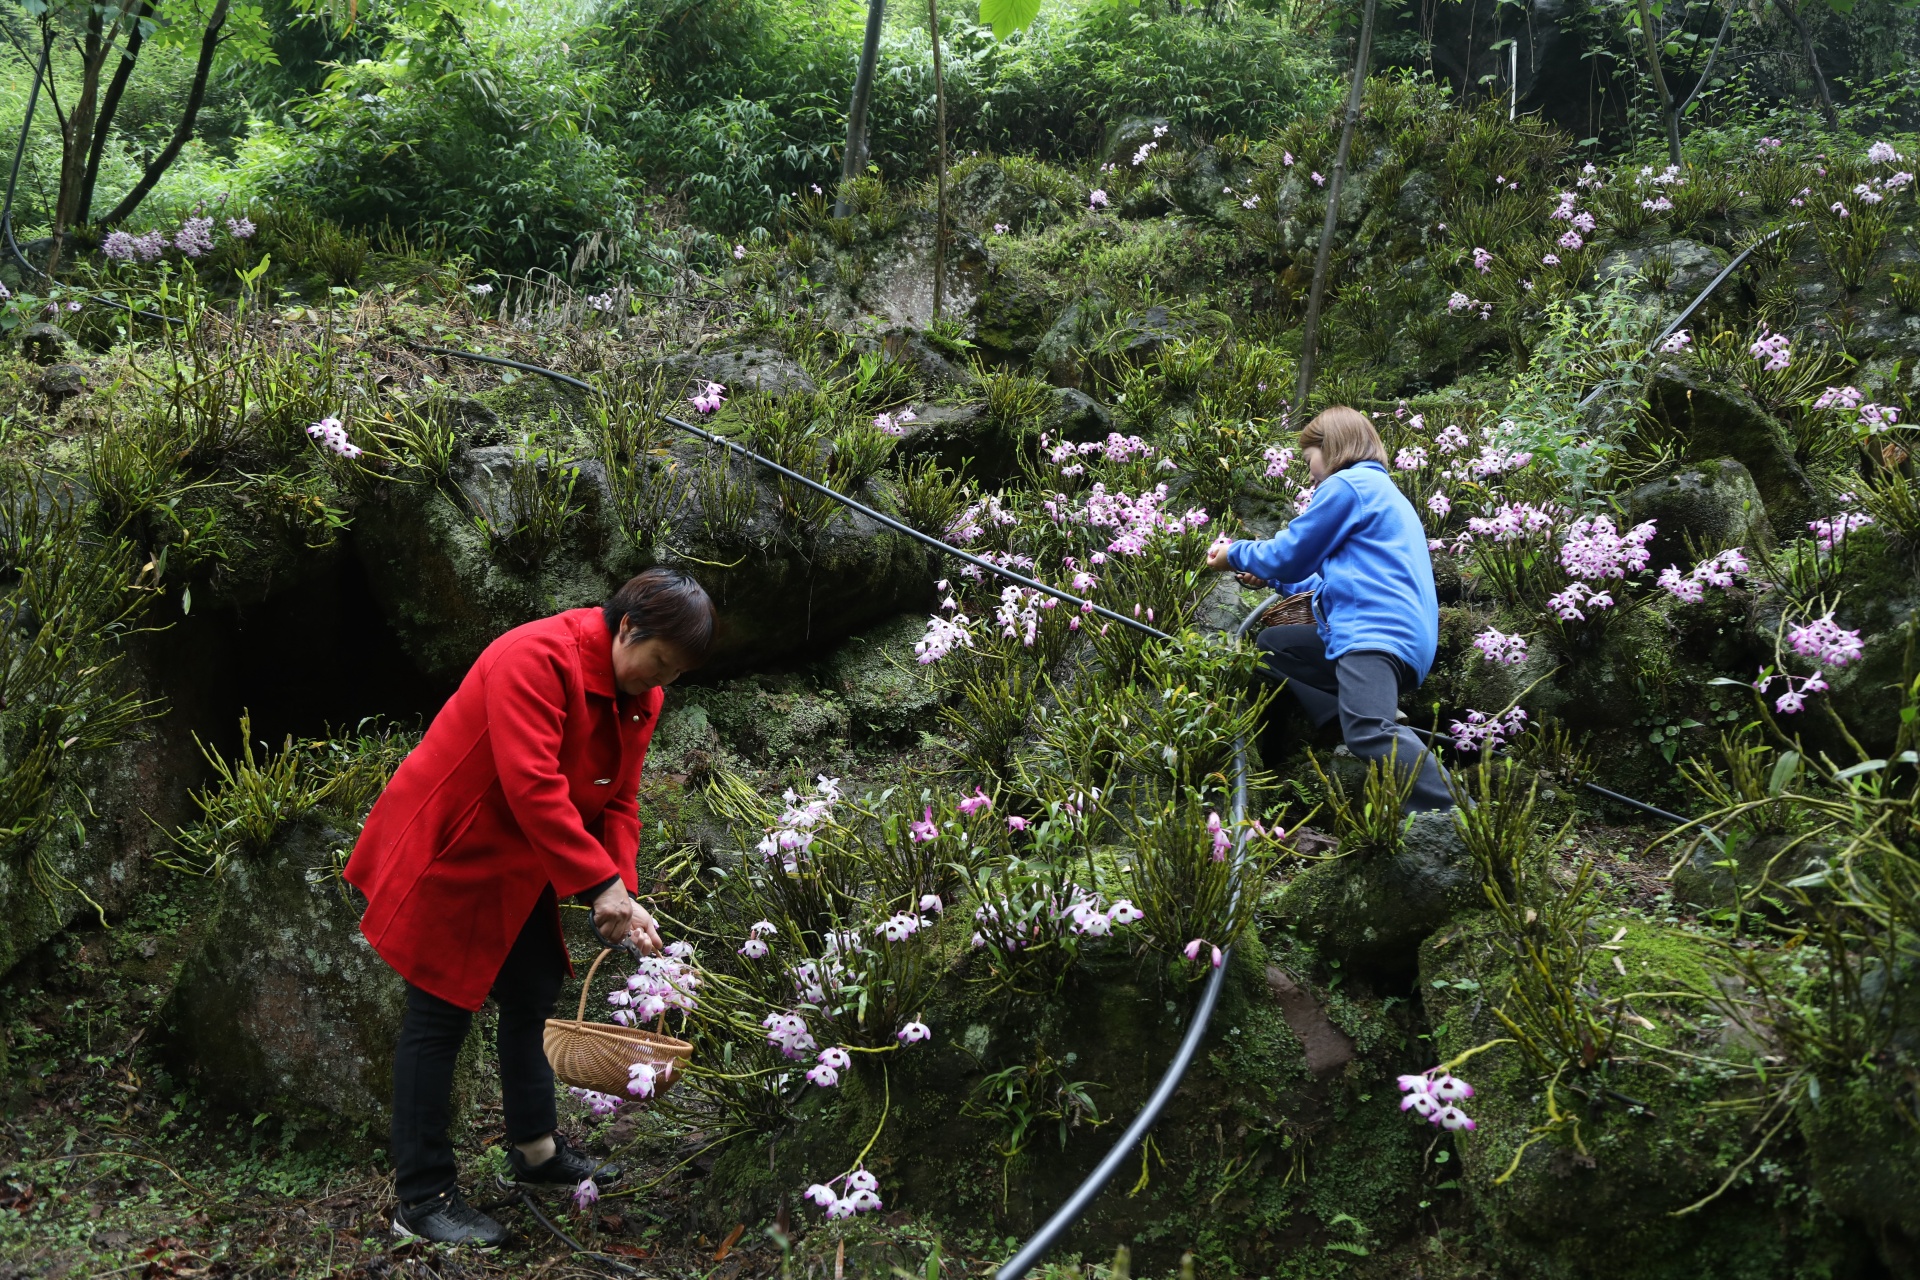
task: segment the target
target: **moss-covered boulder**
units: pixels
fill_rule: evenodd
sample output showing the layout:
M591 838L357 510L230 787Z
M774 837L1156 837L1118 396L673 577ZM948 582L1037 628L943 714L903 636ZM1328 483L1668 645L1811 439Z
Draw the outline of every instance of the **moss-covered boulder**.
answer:
M1832 851L1830 847L1800 835L1773 831L1756 834L1732 831L1718 847L1704 839L1674 866L1672 880L1675 900L1713 909L1731 910L1739 897L1751 910L1756 889L1769 880L1779 885L1820 867Z
M403 982L375 953L357 928L362 904L335 871L353 837L345 832L308 820L287 828L257 857L233 859L209 890L220 895L219 919L183 976L172 1007L175 1050L205 1088L250 1112L266 1111L296 1126L385 1125L391 1082L391 1058L405 1001Z
M1409 816L1397 851L1365 851L1310 865L1298 872L1278 899L1277 914L1296 934L1311 941L1321 953L1370 970L1403 971L1412 969L1419 943L1459 911L1483 905L1476 874L1450 811L1416 813Z
M1653 416L1686 441L1687 457L1701 461L1733 457L1746 468L1777 525L1797 532L1814 514L1815 496L1812 484L1796 458L1793 444L1782 424L1742 391L1726 383L1707 379L1687 366L1670 361L1657 367L1649 392L1649 409Z
M131 893L141 888L146 860L167 841L155 819L176 815L186 802L185 789L195 762L179 750L184 734L161 731L118 745L77 763L75 784L93 810L79 828L62 823L0 855L0 975L78 918L121 913Z
M1810 1089L1799 1104L1796 1117L1811 1159L1813 1185L1828 1208L1870 1230L1891 1273L1902 1278L1920 1275L1920 1181L1920 1136L1913 1127L1911 1089L1900 1090L1908 1095L1897 1102L1867 1078L1857 1078Z
M848 639L824 663L827 682L841 693L856 734L882 738L898 737L917 727L929 725L941 701L941 693L928 667L917 661L913 645L927 633L924 615L905 615Z
M907 1209L949 1237L999 1238L1028 1232L1060 1205L1105 1153L1156 1083L1186 1028L1200 974L1112 950L1083 962L1057 994L1042 1001L1018 997L969 966L960 919L947 957L955 977L926 1015L934 1039L909 1050L859 1056L837 1089L798 1088L792 1124L728 1148L711 1171L703 1215L712 1225L753 1219L791 1196L798 1212L819 1213L796 1198L806 1186L845 1174L859 1155L879 1179L888 1210ZM1169 1274L1190 1248L1205 1275L1323 1275L1331 1243L1399 1239L1420 1196L1452 1172L1422 1158L1428 1136L1402 1118L1392 1102L1392 1077L1420 1053L1389 1003L1367 995L1336 995L1296 980L1255 941L1234 955L1206 1042L1140 1155L1136 1155L1059 1244L1055 1257L1106 1257L1127 1243L1139 1274ZM1080 1081L1098 1114L1058 1117L1058 1086ZM1004 1071L1044 1063L1028 1102L1008 1102ZM1272 980L1280 968L1291 1010Z
M515 625L562 610L602 603L622 581L654 562L677 563L702 580L720 609L720 623L709 671L758 664L796 649L821 646L877 620L931 600L935 567L924 548L868 519L836 508L819 528L791 529L774 488L737 462L730 471L734 506L724 510L702 481L716 464L707 456L684 444L676 449L674 467L691 482L664 514L669 530L654 544L642 548L618 524L599 464L583 463L574 498L582 509L559 528L531 568L516 565L494 553L476 515L491 513L502 523L513 518L513 473L524 464L508 446L469 450L446 487L390 486L358 510L354 538L373 591L403 646L429 676L456 682L487 643Z
M1690 545L1705 552L1728 547L1771 547L1774 532L1768 522L1764 500L1746 467L1734 458L1722 458L1657 479L1634 489L1627 500L1632 522L1655 521L1656 535L1650 546L1650 565L1657 569L1671 564L1691 568Z
M1567 1280L1690 1280L1702 1276L1768 1280L1849 1273L1855 1250L1842 1223L1813 1203L1794 1163L1777 1157L1761 1171L1748 1166L1721 1195L1708 1201L1760 1141L1766 1104L1735 1070L1754 1050L1707 1011L1706 993L1716 991L1710 939L1678 929L1624 918L1599 924L1614 941L1596 952L1582 982L1602 998L1624 1000L1630 1017L1618 1026L1643 1044L1622 1040L1605 1069L1541 1072L1511 1041L1488 1049L1459 1070L1477 1089L1468 1107L1478 1127L1455 1138L1466 1192L1487 1229L1484 1238L1510 1275ZM1430 940L1420 952L1420 984L1440 1061L1512 1035L1491 1011L1515 1006L1508 994L1514 962L1491 913L1463 918Z

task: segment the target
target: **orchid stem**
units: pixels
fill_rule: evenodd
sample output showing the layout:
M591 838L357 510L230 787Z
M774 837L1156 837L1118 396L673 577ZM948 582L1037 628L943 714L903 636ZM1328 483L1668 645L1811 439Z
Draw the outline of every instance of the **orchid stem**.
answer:
M864 1158L871 1150L884 1128L890 1108L890 1078L883 1063L883 1107L882 1114L874 1132L855 1160L853 1168L848 1171L849 1174L863 1166Z

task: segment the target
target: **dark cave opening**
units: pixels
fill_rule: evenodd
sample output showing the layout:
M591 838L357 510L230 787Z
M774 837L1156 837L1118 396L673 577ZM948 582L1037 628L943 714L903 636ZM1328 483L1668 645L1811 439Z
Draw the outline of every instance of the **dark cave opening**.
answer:
M198 610L145 637L138 653L153 686L165 699L167 733L191 749L190 732L226 756L241 748L240 717L249 714L253 742L277 749L286 738L318 738L350 733L368 716L402 727L424 727L454 689L452 685L425 674L406 652L375 597L360 559L345 539L332 553L316 560L308 573L275 589L257 602Z

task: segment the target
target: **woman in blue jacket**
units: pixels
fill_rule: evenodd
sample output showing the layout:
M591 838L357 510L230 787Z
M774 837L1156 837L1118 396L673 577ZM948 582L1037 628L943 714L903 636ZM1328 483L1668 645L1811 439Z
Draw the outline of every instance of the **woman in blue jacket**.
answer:
M1282 679L1317 728L1339 716L1346 747L1362 760L1393 760L1402 771L1415 773L1408 809L1448 809L1454 804L1441 768L1412 732L1396 723L1399 695L1424 681L1436 653L1438 626L1437 600L1425 530L1414 508L1389 477L1385 448L1366 415L1338 405L1319 413L1300 433L1301 446L1315 486L1310 506L1270 539L1262 541L1218 539L1208 551L1208 566L1293 592L1312 591L1316 624L1268 627L1256 637L1270 673Z

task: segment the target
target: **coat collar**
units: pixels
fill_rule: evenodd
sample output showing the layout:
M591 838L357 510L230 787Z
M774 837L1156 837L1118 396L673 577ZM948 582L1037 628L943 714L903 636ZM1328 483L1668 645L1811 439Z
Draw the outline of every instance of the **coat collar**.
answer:
M571 611L570 621L577 638L580 655L580 665L587 693L615 700L617 695L611 658L612 637L606 626L602 612L597 607Z

